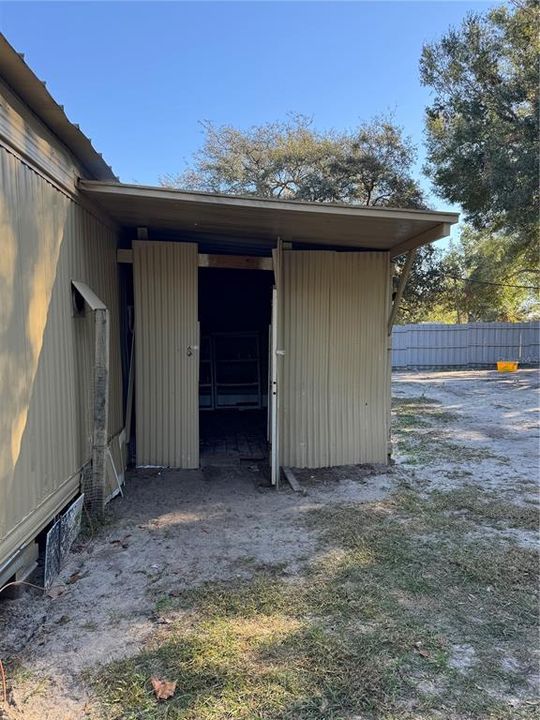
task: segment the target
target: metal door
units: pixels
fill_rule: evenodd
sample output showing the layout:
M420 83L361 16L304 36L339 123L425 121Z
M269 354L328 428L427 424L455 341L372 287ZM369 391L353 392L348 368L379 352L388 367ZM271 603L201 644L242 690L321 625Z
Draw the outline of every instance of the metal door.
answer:
M273 485L279 485L279 472L280 470L279 459L278 390L278 303L278 293L275 286L272 292L272 312L271 335L270 339L271 343L270 362L271 360L270 375L270 397L269 401L270 413L271 470L271 481Z
M199 467L199 419L198 396L199 367L198 294L198 249L195 243L136 241L133 245L133 262L135 302L136 368L136 426L137 464L190 468Z
M282 273L283 253L281 239L278 239L277 246L272 252L275 285L272 294L271 347L270 385L271 393L269 398L270 410L271 432L271 481L274 486L279 486L281 457L280 448L280 379L282 360L284 352L281 348L281 316L280 299L282 295Z

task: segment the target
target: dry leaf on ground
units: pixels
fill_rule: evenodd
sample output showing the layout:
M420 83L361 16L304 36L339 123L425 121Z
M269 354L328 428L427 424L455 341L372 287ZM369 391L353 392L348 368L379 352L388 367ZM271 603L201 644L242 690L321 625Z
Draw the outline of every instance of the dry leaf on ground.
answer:
M176 688L176 681L172 681L162 680L154 676L150 678L157 700L165 700L173 696L175 692Z
M66 592L66 587L63 585L55 585L57 586L52 586L46 593L49 598L54 599L55 599L60 596Z

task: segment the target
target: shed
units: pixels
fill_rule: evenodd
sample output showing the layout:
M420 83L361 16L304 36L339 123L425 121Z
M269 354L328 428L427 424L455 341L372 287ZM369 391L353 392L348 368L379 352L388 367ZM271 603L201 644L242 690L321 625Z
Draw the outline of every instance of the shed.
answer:
M247 410L268 410L262 431L270 438L274 483L279 479L279 466L312 467L362 463L386 463L389 452L390 377L390 318L392 310L392 258L448 234L454 214L226 196L95 181L79 181L79 191L104 209L127 233L118 259L132 266L135 328L136 459L138 464L192 468L200 466L200 426L211 424L202 414L234 409L243 411L245 424L252 428L256 413ZM230 422L230 413L220 412L224 423ZM237 430L241 419L232 421Z
M9 44L0 37L0 159L2 250L0 257L0 425L2 432L0 471L0 584L29 571L35 559L35 540L82 490L96 512L120 488L130 445L137 464L196 469L211 454L227 453L230 433L246 439L238 453L251 457L270 448L271 481L277 483L281 468L388 462L390 444L390 328L404 282L392 298L392 262L397 256L448 235L456 214L417 210L322 204L190 192L123 184Z

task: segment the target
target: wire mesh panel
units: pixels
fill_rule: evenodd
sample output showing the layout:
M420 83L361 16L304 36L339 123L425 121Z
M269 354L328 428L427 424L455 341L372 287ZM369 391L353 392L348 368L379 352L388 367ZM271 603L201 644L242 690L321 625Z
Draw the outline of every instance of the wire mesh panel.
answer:
M48 532L46 538L44 578L44 587L48 589L60 571L73 543L80 531L83 505L84 503L84 493L75 500L54 524Z

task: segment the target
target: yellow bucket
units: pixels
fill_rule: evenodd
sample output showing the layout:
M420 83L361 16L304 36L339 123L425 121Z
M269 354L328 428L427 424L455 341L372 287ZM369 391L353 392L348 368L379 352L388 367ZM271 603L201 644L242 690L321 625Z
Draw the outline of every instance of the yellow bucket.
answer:
M518 369L518 361L497 361L497 372L516 372Z

